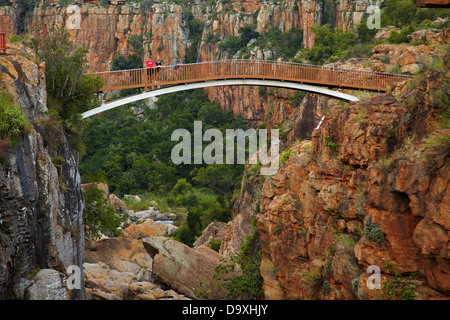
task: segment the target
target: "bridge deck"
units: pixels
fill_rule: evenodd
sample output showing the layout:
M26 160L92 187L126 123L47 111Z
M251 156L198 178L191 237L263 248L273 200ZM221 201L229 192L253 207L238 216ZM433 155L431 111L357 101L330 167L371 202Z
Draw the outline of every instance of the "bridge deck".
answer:
M163 66L157 69L137 69L95 73L91 74L99 76L104 79L104 86L101 91L180 84L218 80L237 79L256 79L286 81L324 86L379 91L387 91L388 86L400 81L414 78L411 76L376 72L359 70L302 64L260 60L224 60L180 65L178 71L172 66Z

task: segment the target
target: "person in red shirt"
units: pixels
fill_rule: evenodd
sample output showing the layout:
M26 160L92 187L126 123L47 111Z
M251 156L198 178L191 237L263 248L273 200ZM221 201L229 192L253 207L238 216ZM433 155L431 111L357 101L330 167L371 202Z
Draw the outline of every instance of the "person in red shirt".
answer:
M153 61L151 56L146 60L147 74L149 82L152 82L152 77L154 69L153 70L154 65L154 61Z

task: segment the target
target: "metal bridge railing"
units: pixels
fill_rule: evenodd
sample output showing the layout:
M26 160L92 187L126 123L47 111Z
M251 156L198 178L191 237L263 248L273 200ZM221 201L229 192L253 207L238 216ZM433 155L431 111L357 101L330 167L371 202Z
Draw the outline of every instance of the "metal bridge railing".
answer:
M4 54L6 54L6 48L7 50L6 43L6 33L2 32L0 32L0 52Z
M117 90L122 89L197 82L230 79L260 79L275 80L315 84L325 86L382 91L386 91L389 86L397 82L414 78L413 76L393 74L335 67L262 60L224 60L180 65L177 69L175 66L163 66L159 68L147 69L147 68L96 73L91 73L104 79L104 86L101 91Z

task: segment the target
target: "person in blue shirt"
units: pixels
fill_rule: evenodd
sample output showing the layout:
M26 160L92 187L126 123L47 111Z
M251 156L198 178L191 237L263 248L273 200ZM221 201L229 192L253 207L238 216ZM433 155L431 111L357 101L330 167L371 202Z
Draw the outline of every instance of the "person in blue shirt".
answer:
M174 70L174 74L177 81L178 79L178 78L180 66L182 63L180 59L179 58L175 58L174 68L173 68Z

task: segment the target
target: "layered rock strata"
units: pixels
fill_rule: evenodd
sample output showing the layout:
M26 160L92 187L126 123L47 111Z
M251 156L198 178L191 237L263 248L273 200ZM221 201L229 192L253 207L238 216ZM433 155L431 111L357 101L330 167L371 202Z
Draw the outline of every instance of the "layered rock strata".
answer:
M78 167L80 158L78 152L72 150L64 133L61 133L58 149L48 147L41 133L39 125L47 112L44 65L35 65L32 53L24 49L11 45L7 56L0 56L0 68L1 72L0 87L14 98L14 103L24 111L29 123L29 130L10 140L2 152L3 156L0 169L0 299L10 298L17 299L26 298L35 280L33 274L41 269L52 269L67 277L67 267L74 265L81 269L84 251L84 234L82 215L84 204ZM70 292L71 298L83 298L83 289L77 289ZM55 158L65 160L55 165Z

